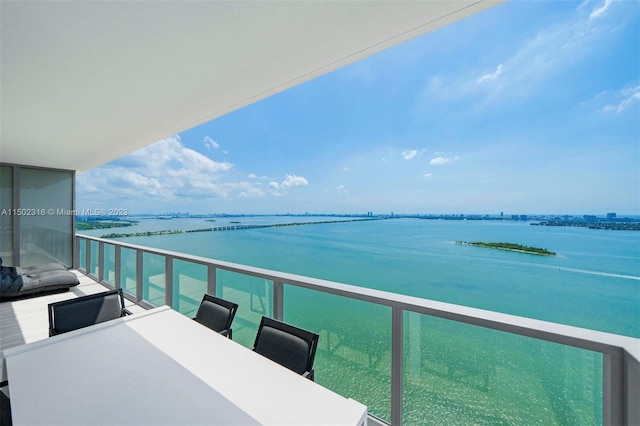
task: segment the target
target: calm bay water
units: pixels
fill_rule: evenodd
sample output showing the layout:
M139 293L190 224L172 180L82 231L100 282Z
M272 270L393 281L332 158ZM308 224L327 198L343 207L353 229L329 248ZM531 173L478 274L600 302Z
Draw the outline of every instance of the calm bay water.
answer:
M281 271L630 336L640 337L640 233L632 231L611 231L576 228L532 226L524 222L419 220L415 219L385 220L126 238L122 241ZM602 358L597 354L413 314L405 313L405 424L598 424L602 418L601 396ZM289 287L285 292L285 319L320 332L321 340L316 361L317 381L347 396L363 401L375 415L389 419L390 309ZM212 223L202 219L142 220L139 225L115 232L141 232L149 230L198 229L240 221L244 224L297 222L302 218L285 217L225 218ZM253 289L234 323L234 339L250 346L258 310ZM455 244L459 241L509 242L553 250L558 256L541 256ZM255 286L255 282L234 285L231 276L217 279L225 297L233 297L242 286ZM98 230L84 233L101 236L106 231ZM303 218L311 222L322 218Z
M551 321L636 337L640 337L640 233L632 231L610 231L579 228L532 226L524 222L422 220L417 218L255 229L124 238L123 241L318 278ZM232 221L245 224L286 223L301 221L294 217L249 217L218 220L214 223L200 219L142 220L138 226L120 229L115 232L137 232L168 229L197 229L228 224ZM511 242L556 251L554 258L454 244L457 240L473 241ZM97 235L104 234L104 229L84 233ZM322 218L307 218L316 221Z

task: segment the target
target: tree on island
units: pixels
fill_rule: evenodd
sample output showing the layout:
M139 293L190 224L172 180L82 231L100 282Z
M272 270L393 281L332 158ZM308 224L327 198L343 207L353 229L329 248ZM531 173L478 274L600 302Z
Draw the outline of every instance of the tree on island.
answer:
M496 242L470 242L456 241L457 244L469 245L490 248L521 252L532 254L540 255L544 255L555 256L556 253L543 248L531 247L518 244L514 243Z

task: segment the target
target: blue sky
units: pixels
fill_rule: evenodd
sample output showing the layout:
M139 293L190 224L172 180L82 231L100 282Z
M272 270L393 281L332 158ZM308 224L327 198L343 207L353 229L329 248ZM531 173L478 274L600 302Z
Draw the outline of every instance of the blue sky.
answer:
M395 213L534 214L640 214L640 3L636 1L512 1L390 49L155 144L77 176L77 208L126 208L133 214L173 212L208 213Z

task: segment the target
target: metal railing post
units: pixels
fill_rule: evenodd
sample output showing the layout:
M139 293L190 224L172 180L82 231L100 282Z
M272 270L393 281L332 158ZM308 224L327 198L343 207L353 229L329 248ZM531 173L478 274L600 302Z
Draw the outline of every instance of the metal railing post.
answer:
M625 420L628 425L640 425L640 404L637 402L640 401L640 362L625 352L623 360L624 364L624 373L625 383L624 387L625 391L625 406L626 404Z
M74 240L75 241L75 245L73 249L73 265L74 269L80 269L79 266L79 253L80 249L79 249L81 237L76 236Z
M284 283L279 281L273 281L274 286L273 291L273 315L274 319L282 321L284 318Z
M100 282L104 281L104 263L105 265L104 258L104 242L100 241L98 244L98 272L97 276L98 278L98 282Z
M143 254L142 250L136 250L136 300L139 301L148 299L148 285L147 288L147 294L143 294Z
M402 425L403 417L403 325L403 309L398 307L392 307L391 330L392 334L391 343L391 425L396 426Z
M115 273L114 281L114 285L116 289L121 288L121 246L115 244L114 249L114 275Z
M85 269L87 273L91 276L95 276L94 275L91 269L91 247L92 245L90 240L85 240Z
M211 265L207 265L207 293L216 296L217 286L217 269L215 266Z
M618 425L625 424L624 419L625 403L623 399L624 391L624 369L622 357L608 354L603 354L603 425Z
M165 304L174 309L174 302L179 300L174 300L173 287L173 258L170 256L165 256Z

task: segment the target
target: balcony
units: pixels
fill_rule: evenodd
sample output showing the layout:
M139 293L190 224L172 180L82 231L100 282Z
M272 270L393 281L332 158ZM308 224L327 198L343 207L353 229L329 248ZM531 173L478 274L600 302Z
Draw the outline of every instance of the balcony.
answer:
M247 346L251 345L260 317L265 314L321 333L316 363L316 381L345 396L359 400L369 407L372 422L396 424L437 423L546 424L640 424L640 409L635 402L640 398L640 339L633 338L348 285L87 236L77 235L75 264L78 270L105 286L123 288L131 302L145 308L166 304L188 316L193 315L204 292L216 294L240 304L234 325L234 340Z

